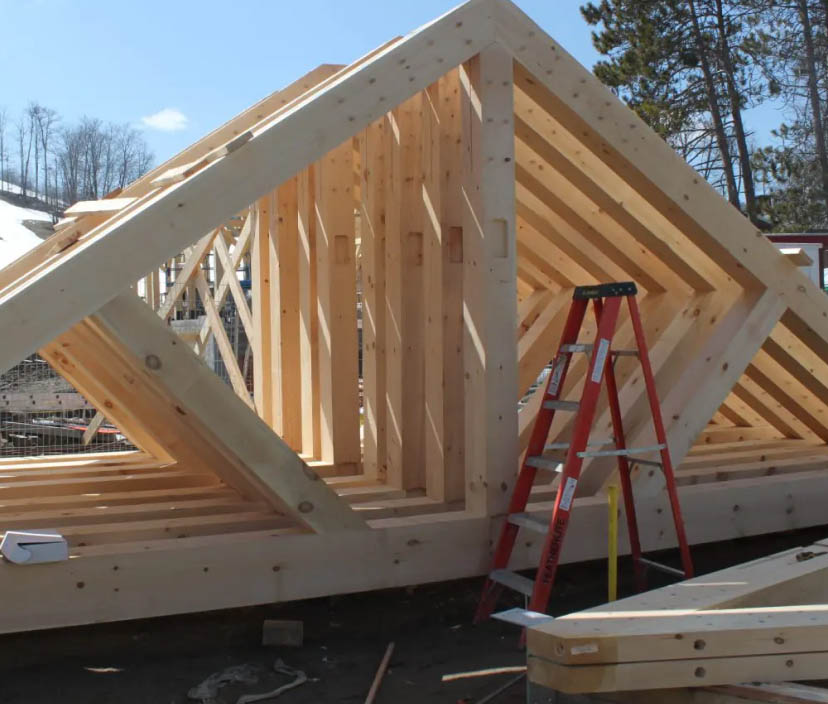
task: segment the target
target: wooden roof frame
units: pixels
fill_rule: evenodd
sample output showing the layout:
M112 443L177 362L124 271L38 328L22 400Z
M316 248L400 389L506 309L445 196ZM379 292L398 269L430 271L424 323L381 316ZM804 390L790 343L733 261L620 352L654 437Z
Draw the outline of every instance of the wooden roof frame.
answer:
M219 547L189 538L180 542L181 561L152 576L158 589L192 577L194 565L215 566L221 555L249 579L195 599L171 594L164 604L149 605L138 595L124 613L123 598L70 590L75 611L51 618L29 603L4 630L228 606L476 574L485 569L493 520L505 511L520 445L533 414L516 412L515 401L547 359L572 280L553 266L554 245L543 241L543 254L518 260L518 229L532 237L548 226L537 215L549 186L527 160L514 158L529 149L553 157L530 110L515 111L515 94L548 113L577 140L585 165L578 186L627 229L659 267L644 267L618 242L607 255L594 246L572 278L634 270L648 283L649 310L663 316L664 341L653 343L653 356L663 362L685 341L692 348L673 367L662 400L674 462L685 456L780 321L809 355L828 358L828 299L789 260L589 73L508 0L471 0L401 39L395 39L347 67L324 66L251 109L124 190L116 213L92 207L65 223L54 237L0 272L0 326L17 331L0 348L0 365L5 370L36 349L50 351L50 361L70 375L94 367L96 351L87 342L99 340L113 364L122 363L162 402L166 417L187 416L193 444L203 443L212 454L199 456L240 492L263 498L302 528L319 534L284 538L269 532L250 542L230 537ZM477 337L463 349L468 373L464 510L440 516L363 520L225 385L216 379L125 286L192 244L437 81L457 66L467 65L461 76L476 116L473 194L475 234L465 256L485 264L463 272L470 286L466 313ZM573 528L581 533L564 559L597 557L604 548L601 517L606 510L599 492L611 469L595 461L585 476ZM731 496L702 484L682 492L685 517L703 540L730 537ZM71 584L79 564L104 591L113 584L111 554L83 548L71 569L55 565L54 589ZM785 483L790 501L801 507L797 521L817 521L816 501L828 492L823 476L812 475ZM639 193L638 202L629 202L597 187L587 161L599 157L619 183ZM732 486L763 505L776 505L780 476ZM779 341L769 353L799 382L814 373ZM118 560L137 570L150 570L159 555L169 557L171 545L161 545ZM647 435L631 376L628 393L631 444ZM784 513L749 518L748 532L782 529L791 523ZM668 224L660 237L635 224L644 206ZM526 293L518 314L528 328L517 349L512 340L518 286ZM277 565L261 565L260 555L283 555L296 572L273 577ZM32 592L37 576L22 572L12 588L21 599ZM636 482L658 506L659 484L643 475ZM522 277L555 280L558 291L533 290ZM828 399L828 374L817 374L817 401ZM656 534L665 527L661 513L640 518ZM99 407L122 379L111 379L94 400ZM532 509L544 516L552 506L540 494ZM529 547L518 553L518 562L532 563ZM556 219L558 227L571 227L575 215ZM424 549L442 545L444 561ZM219 441L210 430L220 424L226 436ZM673 287L682 293L681 302L669 301ZM343 568L335 580L328 579L336 564ZM684 248L706 256L687 259Z
M56 261L41 266L36 275L20 283L5 277L0 295L0 326L14 326L20 333L4 347L0 367L5 369L111 299L155 264L173 256L244 207L373 122L389 109L437 80L449 68L457 66L493 43L503 47L526 69L518 72L518 84L531 89L535 83L549 91L540 98L553 101L577 133L580 129L589 148L607 158L615 170L651 196L650 201L702 247L715 247L714 255L726 262L734 278L747 289L766 287L784 299L794 326L810 332L815 348L828 352L828 300L795 267L781 258L759 230L752 226L679 156L509 0L471 0L364 61L358 61L308 95L303 95L251 129L250 137L234 151L165 190L139 198L117 217L91 232L78 232L79 240ZM95 285L80 286L89 273L95 271ZM38 306L38 302L53 295L51 306ZM118 264L101 268L100 260ZM43 244L31 256L42 255ZM37 309L37 317L25 312Z

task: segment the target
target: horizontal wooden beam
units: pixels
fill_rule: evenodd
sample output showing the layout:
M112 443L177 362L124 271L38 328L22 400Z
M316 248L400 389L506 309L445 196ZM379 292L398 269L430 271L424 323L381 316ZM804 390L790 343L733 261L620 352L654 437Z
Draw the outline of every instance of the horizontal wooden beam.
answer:
M0 563L5 596L16 605L0 622L0 631L7 632L216 609L447 580L483 574L490 568L490 542L500 527L488 517L473 517L461 510L443 513L372 521L370 531L344 531L323 535L284 535L267 532L77 548L71 561L29 568ZM824 524L824 506L828 500L828 487L822 476L793 476L681 489L682 508L694 543ZM820 573L828 563L828 553L801 562L795 558L800 549L786 552L772 581L747 564L722 581L715 574L699 578L688 591L701 608L768 605L763 596L770 588L784 605L785 598L818 599L824 592L824 578ZM565 563L606 556L606 502L600 498L576 499L572 528L562 559ZM670 547L670 519L666 504L647 502L640 506L643 535L658 536L656 547ZM517 547L514 563L517 570L537 565L539 544ZM666 593L650 608L675 608L680 603ZM620 600L620 609L643 608L636 603ZM148 594L166 594L164 599L148 598ZM60 608L43 610L44 602Z

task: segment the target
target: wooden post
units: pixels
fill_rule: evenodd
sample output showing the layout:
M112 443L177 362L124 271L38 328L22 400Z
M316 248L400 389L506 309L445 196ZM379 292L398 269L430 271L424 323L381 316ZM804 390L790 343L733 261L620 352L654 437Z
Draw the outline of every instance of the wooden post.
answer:
M425 339L425 451L426 487L428 496L439 501L462 501L464 493L463 359L462 355L463 325L462 304L463 262L461 187L462 172L460 87L459 74L455 69L430 87L424 96L423 117L423 196L425 200L424 243Z
M298 224L297 180L293 178L281 185L276 192L276 215L271 233L270 282L272 323L271 328L271 354L273 369L273 426L289 447L297 451L302 448L301 376L296 372L300 367L299 315Z
M363 472L367 478L386 479L386 397L385 324L385 204L384 199L385 177L384 151L386 120L380 120L367 129L360 138L362 168L361 191L362 298L363 400L364 424Z
M273 194L259 198L256 208L251 216L255 218L253 225L253 242L251 248L252 305L253 337L248 342L252 349L254 402L259 416L272 428L273 422L271 337L270 249L270 238L271 220L273 216Z
M511 494L518 456L516 322L517 317L513 92L511 55L499 46L490 46L461 67L464 160L463 191L465 206L463 229L463 288L464 316L466 509L479 514L490 515L504 512Z
M385 155L384 171L385 177L385 226L386 230L385 253L385 304L384 308L386 337L386 456L385 463L387 484L396 487L403 485L403 429L402 425L403 411L402 389L403 382L402 300L400 218L401 178L400 130L397 110L386 114L384 151Z
M321 458L318 331L316 231L314 167L310 166L299 173L297 180L298 225L299 247L298 255L300 360L302 431L302 451L305 456L317 459Z
M417 94L387 116L386 143L386 329L387 343L386 347L387 449L387 475L389 484L405 489L424 488L426 484L424 466L424 365L423 210L420 117L422 108L422 96Z
M356 308L356 287L352 143L350 139L317 162L315 174L318 273L317 282L319 332L319 366L321 413L321 460L336 464L344 474L355 472L361 459L358 412L358 359Z
M423 248L424 212L422 170L422 141L421 126L424 96L420 93L404 103L398 111L401 146L401 184L400 215L402 302L402 339L403 385L402 389L403 467L403 489L421 489L426 487L425 472L424 432L425 426L424 382L424 315Z

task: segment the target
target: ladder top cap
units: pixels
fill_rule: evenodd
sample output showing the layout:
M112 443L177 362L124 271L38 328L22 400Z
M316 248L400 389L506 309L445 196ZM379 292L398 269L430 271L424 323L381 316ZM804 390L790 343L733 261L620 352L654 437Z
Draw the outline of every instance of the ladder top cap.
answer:
M601 284L590 286L579 286L574 289L573 300L578 300L637 295L637 288L634 282L612 282L614 283Z

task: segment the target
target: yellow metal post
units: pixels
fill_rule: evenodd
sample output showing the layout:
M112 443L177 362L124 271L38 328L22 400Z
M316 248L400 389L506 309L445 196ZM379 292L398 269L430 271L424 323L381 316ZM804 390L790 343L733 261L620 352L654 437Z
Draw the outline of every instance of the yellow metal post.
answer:
M613 602L617 597L617 582L618 566L617 562L618 544L618 486L611 485L607 488L608 504L608 601Z

